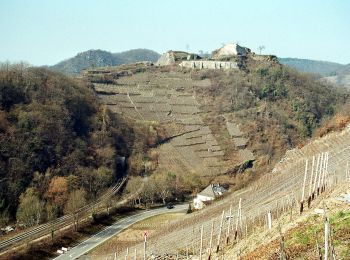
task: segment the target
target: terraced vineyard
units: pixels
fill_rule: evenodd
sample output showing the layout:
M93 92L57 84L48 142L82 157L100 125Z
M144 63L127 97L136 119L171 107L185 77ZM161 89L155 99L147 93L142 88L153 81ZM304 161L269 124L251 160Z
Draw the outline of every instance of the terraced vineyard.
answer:
M159 163L159 170L171 168L175 172L195 172L205 176L216 176L222 174L226 171L227 165L223 159L224 152L218 144L209 127L202 120L202 112L198 103L195 97L191 91L191 86L196 83L189 78L183 80L175 74L172 78L159 76L143 78L144 74L140 73L132 76L119 78L117 85L94 84L97 92L101 98L107 105L111 111L118 113L133 120L150 121L155 121L165 125L172 123L176 125L176 132L168 128L168 132L172 132L169 143L161 144L158 151L160 156Z
M337 183L346 181L346 166L350 159L350 127L340 133L334 133L313 142L300 149L296 149L288 153L285 159L276 166L274 171L266 175L246 189L235 192L219 202L191 215L180 221L167 227L162 233L148 236L147 253L159 256L167 254L174 257L184 258L188 255L198 255L200 247L203 255L207 255L208 250L216 251L218 245L223 246L228 241L234 240L236 234L240 240L250 234L259 226L266 224L266 217L268 212L272 212L272 219L286 212L294 211L294 215L299 213L302 194L305 193L305 200L314 193L317 198L324 189L332 189ZM130 245L129 252L143 252L143 245L140 237L140 244L134 246ZM316 167L316 163L305 170L305 163L307 159L311 162L314 156L319 162ZM242 202L241 215L236 213L240 199ZM124 253L125 248L118 251L119 256ZM103 256L103 259L111 258L112 254ZM203 239L201 243L201 232ZM314 204L311 199L311 206ZM97 258L102 256L94 256Z

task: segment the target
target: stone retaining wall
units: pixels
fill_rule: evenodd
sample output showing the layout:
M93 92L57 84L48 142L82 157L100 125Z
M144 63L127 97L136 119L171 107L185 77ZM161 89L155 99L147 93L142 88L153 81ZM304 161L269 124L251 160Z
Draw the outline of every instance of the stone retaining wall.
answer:
M193 60L191 61L182 61L179 65L182 67L194 68L201 69L238 69L238 64L235 62L214 61L205 61L197 60L199 61Z

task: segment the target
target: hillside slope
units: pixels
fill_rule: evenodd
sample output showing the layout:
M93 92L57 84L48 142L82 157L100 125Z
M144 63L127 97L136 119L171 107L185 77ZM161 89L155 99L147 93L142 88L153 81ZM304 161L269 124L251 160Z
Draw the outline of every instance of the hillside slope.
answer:
M219 181L237 187L253 178L259 173L268 171L284 154L287 149L303 144L314 132L325 118L331 117L341 104L345 103L346 95L337 89L317 81L313 77L301 74L270 59L257 61L249 58L245 63L245 70L194 70L173 66L157 67L144 64L132 64L123 66L90 70L83 75L93 83L98 95L111 111L127 119L151 124L153 126L163 126L169 139L164 143L157 143L146 162L149 166L147 171L155 176L161 176L165 174L175 175L184 190L191 192L196 187L203 187L207 182ZM236 175L246 169L245 175ZM177 184L173 189L181 190ZM151 193L154 199L161 199ZM175 197L177 192L172 193ZM182 196L180 191L177 195Z
M326 80L328 80L327 81L339 86L345 87L346 88L350 88L350 64L346 65L336 72L336 75L327 77L322 78Z
M95 199L105 189L115 183L124 171L119 162L118 157L142 156L147 147L144 140L153 136L141 126L127 122L116 115L111 114L98 100L91 86L80 80L72 79L45 69L37 68L28 68L18 65L10 65L0 69L0 226L3 227L11 221L16 220L20 223L30 226L58 216L69 210L69 201L70 195L79 190L82 202Z
M345 66L343 65L338 63L325 61L320 61L307 59L289 58L280 58L278 59L280 63L286 65L303 72L318 74L322 76L331 76L335 74Z
M130 63L140 61L147 61L154 62L158 59L160 55L152 50L144 49L135 49L127 51L118 53L113 53L101 50L89 50L78 54L74 57L63 61L55 65L48 67L51 69L57 71L63 72L67 74L79 74L83 70L89 68L111 66Z

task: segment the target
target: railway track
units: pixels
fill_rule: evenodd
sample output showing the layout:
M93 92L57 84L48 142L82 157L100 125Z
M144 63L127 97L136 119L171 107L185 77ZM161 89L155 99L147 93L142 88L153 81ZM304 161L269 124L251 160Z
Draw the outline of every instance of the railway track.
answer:
M53 226L57 230L65 228L72 225L73 219L74 218L73 214L67 214L57 219L35 227L29 230L24 230L19 234L6 240L0 242L0 252L3 252L10 247L26 242L29 240L33 241L33 240L49 235ZM79 214L80 218L84 219L91 215L93 211L101 206L101 204L118 192L125 183L127 179L126 177L121 179L118 183L109 189L94 202L87 205L79 209L75 214Z

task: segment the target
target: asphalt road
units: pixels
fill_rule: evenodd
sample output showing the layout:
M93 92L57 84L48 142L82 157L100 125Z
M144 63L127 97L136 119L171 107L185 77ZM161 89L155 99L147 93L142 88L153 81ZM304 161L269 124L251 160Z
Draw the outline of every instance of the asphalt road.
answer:
M144 211L144 212L121 219L114 224L108 227L96 234L86 240L78 245L72 248L66 253L59 256L53 259L60 260L68 260L75 259L83 255L104 242L127 228L131 225L150 217L161 214L166 213L183 211L188 209L188 205L186 204L184 205L177 205L172 209L168 209L165 207L157 209Z

